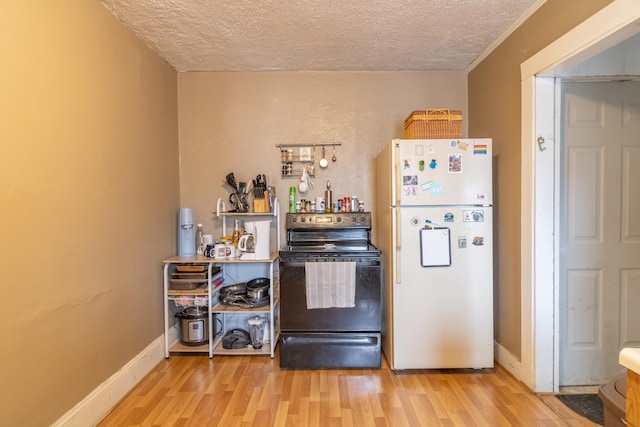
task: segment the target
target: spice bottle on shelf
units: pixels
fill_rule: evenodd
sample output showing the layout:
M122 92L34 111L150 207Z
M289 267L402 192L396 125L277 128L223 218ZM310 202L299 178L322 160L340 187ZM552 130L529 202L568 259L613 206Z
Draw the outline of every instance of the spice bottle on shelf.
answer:
M330 181L327 181L327 184L325 192L325 205L324 212L328 213L332 212L332 206L333 208L332 199L332 194Z
M357 196L353 195L355 196L351 196L350 203L350 212L358 212L358 200Z
M234 228L232 236L232 245L236 247L237 247L238 243L239 240L242 235L240 231L239 219L234 219Z

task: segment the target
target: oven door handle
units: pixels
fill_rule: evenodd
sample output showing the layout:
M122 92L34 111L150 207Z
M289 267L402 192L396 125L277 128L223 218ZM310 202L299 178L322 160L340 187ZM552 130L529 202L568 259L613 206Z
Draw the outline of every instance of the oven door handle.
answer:
M305 264L309 262L356 262L356 269L367 267L377 267L381 265L381 261L379 257L375 257L368 259L362 259L345 257L327 258L320 258L308 257L310 258L298 259L289 259L285 260L281 259L280 264L284 266L291 267L305 267Z

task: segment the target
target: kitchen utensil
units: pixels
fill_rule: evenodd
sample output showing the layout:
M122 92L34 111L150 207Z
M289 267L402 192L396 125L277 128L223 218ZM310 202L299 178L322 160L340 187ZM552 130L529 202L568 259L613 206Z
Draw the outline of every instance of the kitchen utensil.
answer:
M238 192L237 182L233 173L229 173L226 177L226 183L230 186L231 186L234 191L234 192Z
M248 319L249 329L251 340L252 347L257 350L261 348L263 344L264 334L264 328L265 320L261 316L256 316Z
M270 301L269 295L256 299L249 298L247 294L247 283L241 283L233 285L226 286L221 289L219 293L219 300L222 305L230 305L240 307L244 309L260 308L269 305Z
M323 147L322 150L322 157L319 163L320 168L324 169L325 168L328 166L328 162L326 158L325 151L325 147Z
M335 144L333 147L333 151L332 162L336 162L337 160L337 158L335 154Z
M235 209L230 212L248 212L249 208L249 204L247 200L248 193L238 191L233 193L229 197L229 202L237 207ZM246 191L246 182L244 191Z
M176 266L176 271L178 272L193 273L198 273L205 272L207 269L207 265L199 264L201 265L180 265Z
M308 175L314 175L315 170L315 166L313 162L311 162L306 164L306 171Z
M257 278L251 280L246 284L247 294L250 300L254 301L254 302L268 296L269 294L270 278Z
M255 240L253 234L246 234L242 236L241 236L238 242L238 248L241 252L254 253L255 251Z
M298 186L300 193L305 193L307 192L309 187L308 184L308 175L307 170L304 166L302 169L301 176L301 180Z
M251 342L250 333L243 329L237 328L226 333L222 340L222 344L224 349L243 349L247 347Z
M204 286L207 282L206 277L201 279L170 279L169 281L170 285L170 289L175 290L190 290L198 288Z
M208 335L209 321L208 323L208 311L207 307L195 306L190 306L175 315L179 319L180 329L180 342L187 346L196 346L208 343L209 342Z

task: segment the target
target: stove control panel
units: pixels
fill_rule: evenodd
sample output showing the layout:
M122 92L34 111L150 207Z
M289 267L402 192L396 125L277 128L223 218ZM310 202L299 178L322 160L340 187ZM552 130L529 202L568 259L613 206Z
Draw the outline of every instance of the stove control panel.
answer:
M370 212L353 212L349 213L286 213L286 229L315 228L320 228L324 229L331 228L361 228L370 229L372 224Z

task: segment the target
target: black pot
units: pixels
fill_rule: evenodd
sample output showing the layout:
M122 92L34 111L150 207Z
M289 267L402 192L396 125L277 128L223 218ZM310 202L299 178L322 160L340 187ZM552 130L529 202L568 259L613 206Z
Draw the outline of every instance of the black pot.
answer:
M257 278L247 282L246 287L247 297L253 302L262 301L269 296L270 279L266 278Z

